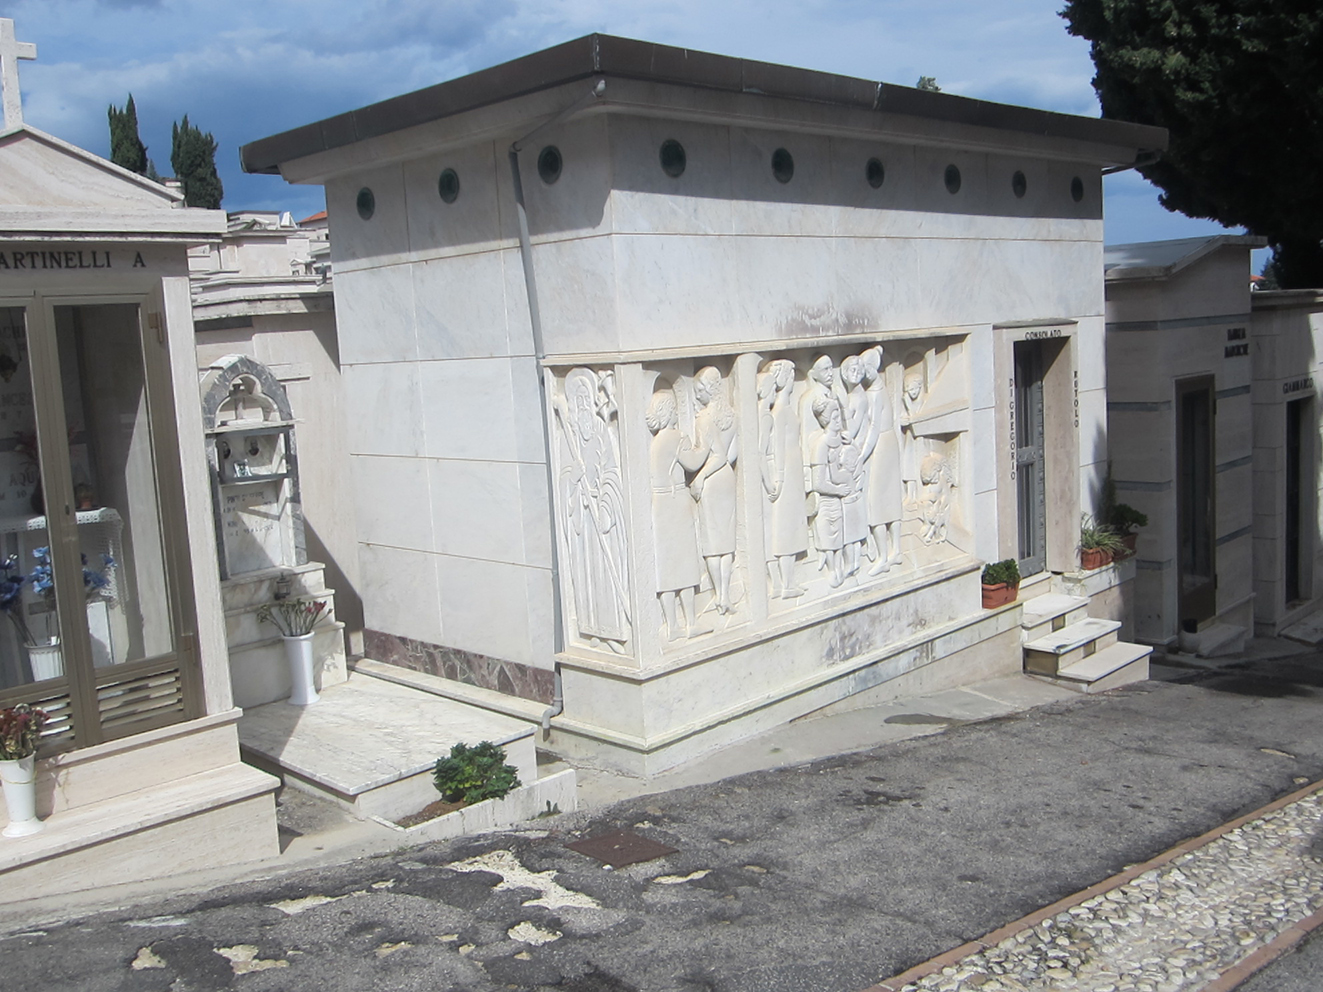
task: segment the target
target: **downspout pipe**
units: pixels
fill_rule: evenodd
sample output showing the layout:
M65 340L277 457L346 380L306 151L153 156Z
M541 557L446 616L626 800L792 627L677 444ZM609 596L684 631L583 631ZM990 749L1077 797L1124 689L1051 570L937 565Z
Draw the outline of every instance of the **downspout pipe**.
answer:
M606 89L606 81L598 78L590 92L512 143L508 152L517 217L519 242L539 386L541 421L544 443L547 491L549 510L554 506L554 482L552 464L552 435L549 417L550 399L549 376L544 363L546 357L525 200L518 155L532 139L545 130L565 121L602 97ZM564 649L564 628L558 546L554 513L549 511L550 538L550 571L553 605L553 653L558 654ZM550 733L550 719L563 713L564 705L561 669L557 661L554 670L554 693L552 703L540 716L544 739Z

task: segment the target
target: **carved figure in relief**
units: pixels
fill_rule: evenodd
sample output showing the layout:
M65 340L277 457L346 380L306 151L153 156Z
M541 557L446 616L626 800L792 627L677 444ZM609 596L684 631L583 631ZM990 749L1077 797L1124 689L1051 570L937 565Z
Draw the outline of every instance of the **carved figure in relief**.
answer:
M791 402L794 381L794 363L787 359L777 359L768 363L759 377L760 409L763 402L763 390L768 389L766 414L760 413L760 438L763 442L765 471L764 484L770 503L766 517L766 552L772 565L773 587L780 598L793 599L803 595L805 590L796 584L794 574L797 557L808 550L808 519L804 464L799 421Z
M847 576L855 575L859 570L869 535L868 510L866 498L868 465L864 449L871 426L871 412L869 400L862 384L864 376L864 364L861 356L853 355L843 360L840 367L840 382L845 394L845 401L843 405L845 445L842 457L843 464L850 475L852 491L843 501L845 513L846 569Z
M613 375L576 367L565 376L563 394L554 407L570 457L561 470L560 482L563 499L570 578L577 628L585 638L603 640L611 650L618 650L629 634L628 589L625 570L625 536L623 500L616 433L618 427Z
M932 450L923 459L920 470L923 494L920 510L920 518L924 525L920 536L925 546L945 540L951 509L951 492L953 481L949 464L944 454Z
M916 370L905 374L902 400L904 411L901 418L901 425L903 441L902 454L902 476L904 483L904 500L913 505L918 500L922 454L922 443L913 426L922 409L924 396L924 380L922 372Z
M807 372L805 383L806 387L800 398L799 405L799 414L803 452L806 463L810 461L810 438L820 428L813 409L818 399L826 397L839 404L842 399L836 388L836 371L829 355L821 355L814 362Z
M885 380L883 350L879 345L862 353L865 386L870 408L869 432L864 444L864 456L868 465L867 484L868 521L872 535L874 564L870 570L871 576L884 573L901 560L900 537L900 524L903 514L900 443L895 429L895 416Z
M820 395L813 403L812 409L818 428L809 438L810 456L809 461L811 485L816 505L812 526L814 543L823 555L823 565L828 569L830 586L839 587L845 580L845 564L844 560L845 530L843 498L851 494L853 479L844 462L844 432L840 404L831 395Z
M702 577L703 565L697 544L695 505L685 481L687 473L697 471L706 461L706 452L695 448L679 429L675 396L672 388L661 388L654 393L645 418L648 429L653 435L650 450L650 469L654 546L656 561L656 588L666 625L668 641L710 631L698 626L695 610L695 594Z
M694 393L699 409L695 419L695 446L706 453L706 459L690 483L691 495L698 504L698 533L699 545L714 591L716 610L723 615L731 612L730 584L733 572L736 523L736 482L734 468L738 453L734 409L726 398L720 371L708 365L694 376Z

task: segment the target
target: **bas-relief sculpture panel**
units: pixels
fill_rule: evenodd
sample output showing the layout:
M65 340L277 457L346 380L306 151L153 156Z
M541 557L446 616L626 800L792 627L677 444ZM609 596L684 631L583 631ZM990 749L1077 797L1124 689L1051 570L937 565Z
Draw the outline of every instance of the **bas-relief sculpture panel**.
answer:
M632 472L623 464L615 370L571 369L557 380L553 400L559 482L557 519L565 565L569 641L628 655L634 622L654 626L665 651L696 645L708 636L780 616L871 584L904 585L907 574L968 549L959 480L960 448L969 416L968 374L963 339L920 339L856 348L837 347L704 363L701 359L642 366L641 415L627 420L647 433L647 464ZM649 491L650 518L625 526L624 493L637 485ZM629 549L640 540L651 549L649 574L629 575ZM630 617L631 578L638 586L638 618ZM765 582L766 596L748 596L753 582Z

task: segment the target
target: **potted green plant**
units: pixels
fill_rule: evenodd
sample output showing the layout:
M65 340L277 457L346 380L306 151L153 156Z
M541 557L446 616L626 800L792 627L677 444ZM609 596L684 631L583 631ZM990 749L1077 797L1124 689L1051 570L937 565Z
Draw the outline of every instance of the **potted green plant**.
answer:
M1018 596L1018 590L1021 578L1017 560L1007 559L999 562L986 564L982 574L982 604L984 609L991 609L1014 602Z
M0 780L10 822L1 833L8 838L24 837L39 832L43 827L35 812L35 756L41 730L47 719L47 713L24 703L0 710Z
M502 798L521 784L515 767L505 763L506 753L503 748L489 741L484 741L472 747L461 743L453 745L449 757L437 759L434 774L434 784L446 802L472 804L488 799Z
M318 702L320 698L315 685L313 646L314 628L327 612L327 601L307 601L296 599L277 601L263 605L257 612L258 622L270 622L281 634L291 675L291 693L287 701L291 705L306 706Z
M1128 556L1132 555L1136 552L1137 537L1136 528L1148 526L1148 519L1145 514L1126 504L1118 503L1113 506L1109 519L1109 523L1113 531L1120 537Z
M1097 569L1109 563L1119 554L1124 551L1124 546L1119 535L1108 526L1097 522L1091 515L1085 514L1081 520L1080 549L1081 567L1085 570Z

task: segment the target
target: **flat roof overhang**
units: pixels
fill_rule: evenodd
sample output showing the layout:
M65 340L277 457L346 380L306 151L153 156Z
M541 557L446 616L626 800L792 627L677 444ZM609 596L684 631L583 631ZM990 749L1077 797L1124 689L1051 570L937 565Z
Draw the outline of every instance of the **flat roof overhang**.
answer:
M1101 147L1156 151L1167 148L1167 132L1163 128L1056 113L804 69L713 54L604 35L594 34L458 78L249 143L240 148L241 167L248 173L281 174L283 164L432 123L506 101L592 78L617 79L792 101L838 110L904 116L948 125L990 129ZM769 127L786 123L773 117L766 120Z

